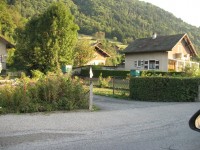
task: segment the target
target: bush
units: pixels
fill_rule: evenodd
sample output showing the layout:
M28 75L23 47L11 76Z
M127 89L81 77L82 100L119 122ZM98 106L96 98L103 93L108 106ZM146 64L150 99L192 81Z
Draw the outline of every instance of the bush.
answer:
M98 84L100 88L103 88L108 87L109 83L111 80L111 78L110 77L104 78L102 76L102 72L99 77Z
M199 67L195 66L190 67L190 66L187 65L184 69L184 76L189 77L200 77L200 72Z
M131 78L130 83L130 96L131 98L136 100L151 101L170 101L175 102L173 101L180 102L178 101L185 102L190 102L194 101L197 97L198 93L198 86L200 83L200 78L184 78L164 77L139 77L135 78Z
M44 73L40 72L42 71L36 70L31 70L32 77L36 79L40 79L44 77Z
M157 77L155 76L159 77L157 76L163 76L168 77L166 76L171 77L180 77L185 76L184 72L173 72L175 71L169 72L160 71L148 70L142 70L140 75L142 76L140 77L148 77L152 76Z
M57 75L47 75L47 76L38 80L39 81L29 79L28 81L26 76L18 80L18 83L15 85L9 84L0 87L0 97L1 95L0 104L1 110L4 110L4 113L17 112L23 112L21 113L30 112L38 112L45 111L62 110L83 109L88 107L88 99L90 98L85 96L86 90L80 82L79 84L79 79L72 79L69 77Z

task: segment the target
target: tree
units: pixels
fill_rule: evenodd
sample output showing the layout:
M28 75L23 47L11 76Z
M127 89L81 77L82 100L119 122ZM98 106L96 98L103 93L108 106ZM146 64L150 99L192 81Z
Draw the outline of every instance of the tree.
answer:
M22 25L22 18L15 8L6 4L5 1L0 1L0 35L4 36L6 38L10 41L13 42L14 40L13 41L14 32L17 27Z
M95 51L93 46L90 45L89 41L85 40L82 40L78 42L75 48L74 53L74 65L77 66L82 66L89 62L93 57L94 59L94 51Z
M43 14L37 17L33 17L27 24L24 30L21 30L18 34L16 55L15 57L19 65L23 64L28 71L37 69L45 73L49 71L55 71L59 69L61 65L72 65L73 61L73 49L76 43L77 39L77 34L78 26L74 22L74 18L71 13L68 7L66 7L62 2L58 2L52 4Z

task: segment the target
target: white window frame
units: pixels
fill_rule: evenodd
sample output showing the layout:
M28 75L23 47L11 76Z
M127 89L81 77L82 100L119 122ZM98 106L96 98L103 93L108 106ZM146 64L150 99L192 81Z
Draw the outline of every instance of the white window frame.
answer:
M144 63L144 68L145 70L149 70L149 60L145 60ZM146 62L147 62L147 63L146 64Z
M159 70L160 68L160 61L158 60L151 59L149 60L140 60L134 61L134 67L137 68L142 68L143 66L143 69L148 70ZM150 68L150 61L154 61L154 68Z
M152 60L148 60L148 70L159 70L160 68L160 61L159 60L155 60L151 59ZM152 61L153 62L154 60L154 65L153 63L154 67L152 68L150 68L150 61Z
M143 67L144 63L143 65L144 61L142 60L136 60L138 61L134 61L134 65L136 68L140 68Z

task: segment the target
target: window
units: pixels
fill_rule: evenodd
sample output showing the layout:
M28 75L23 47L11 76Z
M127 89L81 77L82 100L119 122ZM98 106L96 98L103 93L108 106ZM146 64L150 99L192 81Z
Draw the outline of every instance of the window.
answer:
M0 63L4 62L3 61L3 57L4 56L0 55Z
M137 60L139 61L134 61L134 66L138 68L142 67L143 65L143 60Z
M144 69L147 70L148 70L148 66L149 62L148 61L144 61Z
M137 68L138 67L144 66L143 65L143 61L142 60L138 60Z
M149 69L155 69L155 60L150 60L149 63Z
M134 66L137 67L137 61L134 61Z
M137 66L140 67L141 65L141 61L139 59Z
M156 69L160 69L159 65L160 67L160 63L159 60L148 60L150 61L146 60L137 60L139 61L134 61L134 64L135 68L144 68L145 70L152 69L152 70Z
M149 60L149 69L159 69L159 61L157 60Z
M160 61L156 60L156 66L155 64L156 69L159 69L159 62Z

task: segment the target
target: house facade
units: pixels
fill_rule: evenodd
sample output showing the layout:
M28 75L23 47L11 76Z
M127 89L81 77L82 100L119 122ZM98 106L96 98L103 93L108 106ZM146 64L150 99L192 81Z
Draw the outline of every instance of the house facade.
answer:
M105 65L106 61L107 58L111 56L101 48L101 43L97 43L93 45L95 47L94 58L89 61L86 65Z
M0 70L5 69L6 69L6 64L7 54L7 50L14 47L14 45L9 42L4 38L0 36Z
M138 39L136 40L127 47L124 52L125 54L125 69L128 70L134 69L137 70L149 70L170 71L181 71L187 66L194 66L199 67L199 63L191 61L191 58L197 56L197 54L192 43L187 35L188 34L177 34L179 35L159 36L155 36L155 34L152 38L148 38Z

